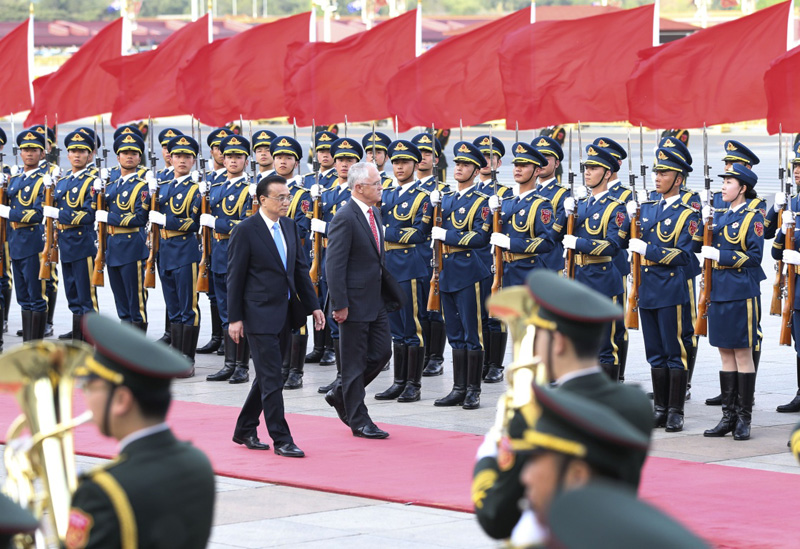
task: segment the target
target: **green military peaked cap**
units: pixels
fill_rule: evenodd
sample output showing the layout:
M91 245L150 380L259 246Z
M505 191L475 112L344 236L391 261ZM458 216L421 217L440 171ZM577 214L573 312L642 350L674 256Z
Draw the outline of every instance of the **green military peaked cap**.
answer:
M88 314L83 318L83 332L88 342L95 346L94 357L89 359L85 365L76 369L76 376L94 375L115 384L144 389L168 389L172 379L186 372L192 367L188 359L165 345L149 340L142 331L132 326L98 314Z
M549 512L549 521L551 536L549 546L570 549L611 549L645 547L649 549L680 549L708 548L708 544L674 520L652 506L638 499L634 493L608 483L600 481L591 483L579 489L564 491L555 498Z
M39 522L32 513L21 507L5 495L0 492L0 540L5 539L19 533L25 533L32 532L39 527Z
M537 305L528 322L537 327L553 331L558 331L572 338L599 336L605 328L607 323L622 318L624 309L606 296L577 281L563 277L553 271L542 269L536 269L529 274L526 280L527 286Z

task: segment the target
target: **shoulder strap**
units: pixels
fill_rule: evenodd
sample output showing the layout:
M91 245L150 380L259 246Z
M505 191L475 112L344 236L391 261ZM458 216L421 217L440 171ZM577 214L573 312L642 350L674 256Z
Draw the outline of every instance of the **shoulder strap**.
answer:
M136 521L134 513L127 495L114 477L106 471L98 471L92 476L92 480L104 491L109 498L113 506L120 525L121 549L137 549L138 545L138 533Z

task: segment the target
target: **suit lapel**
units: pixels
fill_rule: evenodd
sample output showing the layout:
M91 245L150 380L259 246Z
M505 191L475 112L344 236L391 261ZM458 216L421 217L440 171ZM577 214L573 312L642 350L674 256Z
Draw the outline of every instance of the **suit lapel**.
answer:
M379 254L379 251L377 247L374 243L374 236L372 231L364 214L359 205L354 203L352 198L349 204L354 214L363 228L366 232L370 240L373 244L375 252ZM378 231L379 235L379 240L381 237L381 231ZM374 210L373 208L373 216L374 214ZM376 226L377 224L377 218L376 220Z
M283 266L281 258L272 235L272 231L266 224L260 214L256 212L255 217L257 217L257 227L256 231L257 233L276 259L279 265ZM288 264L288 256L287 258L287 266Z
M290 266L294 265L295 259L296 249L294 245L295 241L294 233L294 229L289 222L288 218L281 218L280 223L284 238L284 242L286 257L286 267L287 273L290 269Z

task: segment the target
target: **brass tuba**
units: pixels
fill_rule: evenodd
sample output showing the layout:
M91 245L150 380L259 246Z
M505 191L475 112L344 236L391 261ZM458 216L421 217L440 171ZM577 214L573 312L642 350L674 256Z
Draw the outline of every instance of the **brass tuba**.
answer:
M72 373L74 367L83 364L92 353L92 347L81 342L59 342L38 340L26 343L0 355L0 392L14 392L23 413L12 422L7 432L4 459L7 477L3 490L9 497L32 512L41 521L48 516L47 522L35 537L17 541L20 547L46 547L45 532L63 541L67 532L71 498L77 486L72 429L91 419L91 412L86 412L77 418L72 416L72 404L75 379ZM26 427L29 435L23 434Z

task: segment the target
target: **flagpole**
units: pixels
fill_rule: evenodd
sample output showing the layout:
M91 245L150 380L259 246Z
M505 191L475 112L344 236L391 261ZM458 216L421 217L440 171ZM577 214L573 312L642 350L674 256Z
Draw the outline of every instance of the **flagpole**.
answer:
M423 53L422 44L422 4L421 0L418 0L417 3L416 15L415 36L415 56L418 57Z
M30 2L29 11L29 16L28 33L27 37L28 43L27 53L28 57L28 79L29 93L31 105L34 103L33 85L34 65L34 4ZM16 136L12 136L12 140L16 138Z
M660 45L660 0L655 0L654 4L653 27L653 47Z
M535 0L531 0L531 4L530 23L532 24L536 22L536 5Z
M129 11L129 5L128 0L122 0L120 10L120 15L123 19L122 46L122 55L128 55L131 51L133 47L132 42L132 29L133 31L132 23Z

